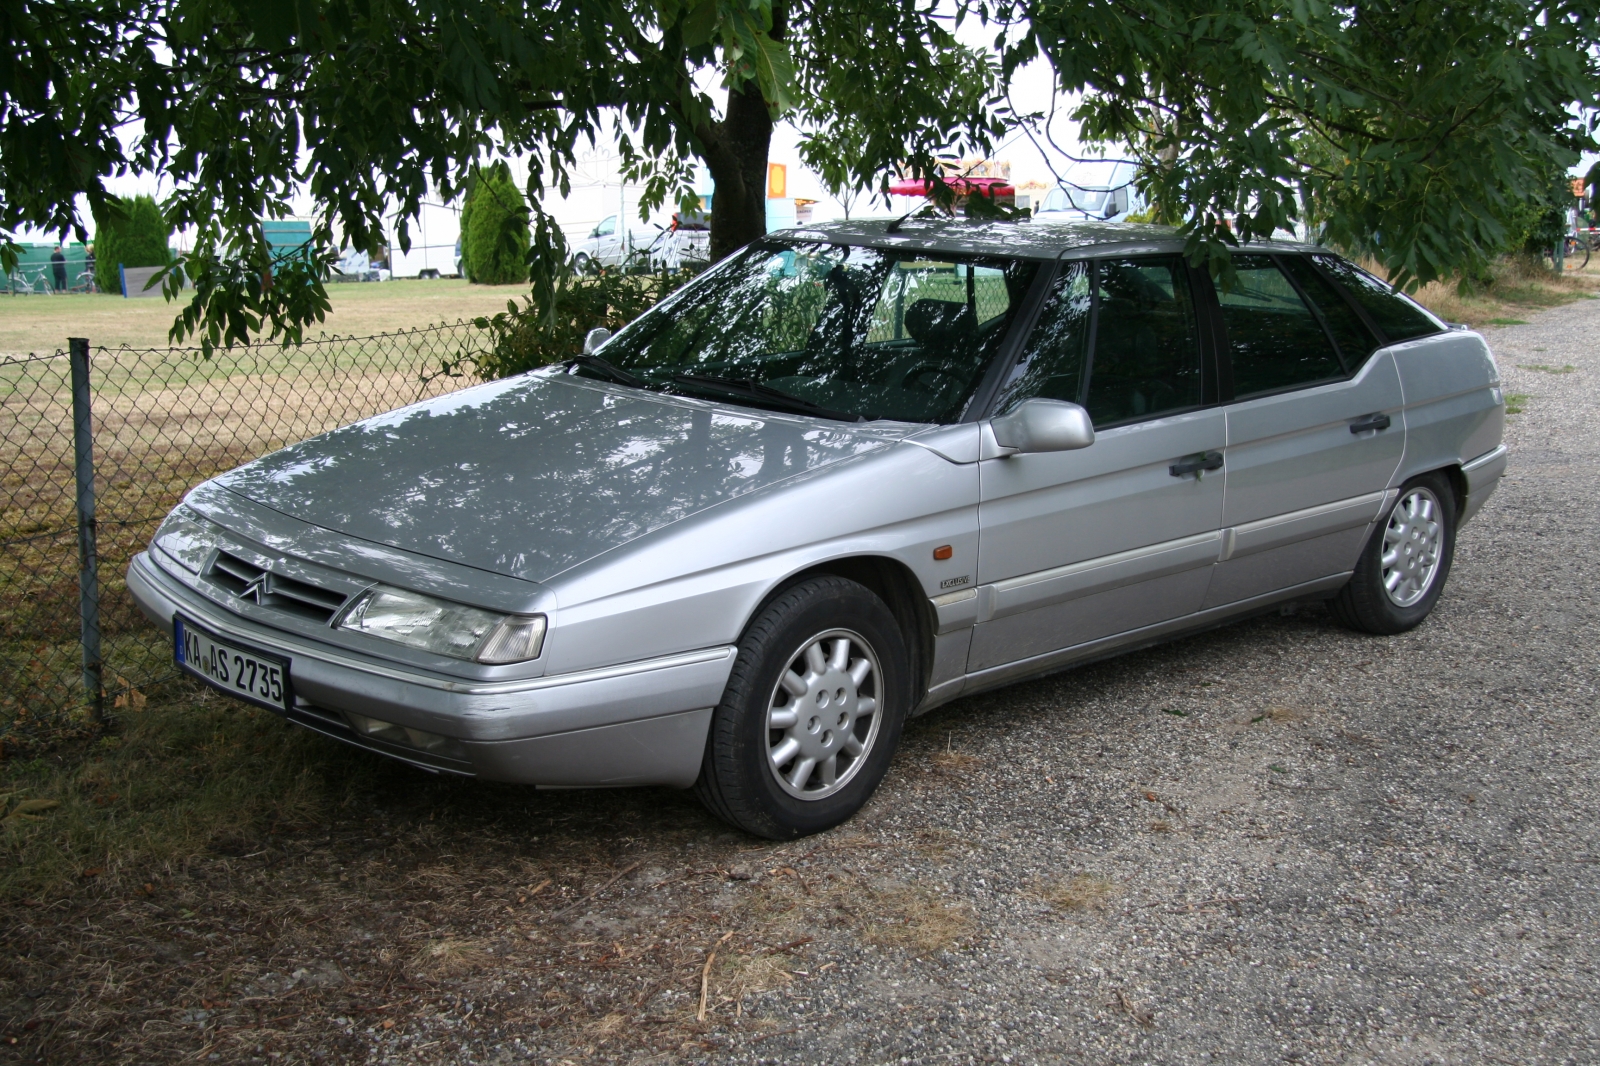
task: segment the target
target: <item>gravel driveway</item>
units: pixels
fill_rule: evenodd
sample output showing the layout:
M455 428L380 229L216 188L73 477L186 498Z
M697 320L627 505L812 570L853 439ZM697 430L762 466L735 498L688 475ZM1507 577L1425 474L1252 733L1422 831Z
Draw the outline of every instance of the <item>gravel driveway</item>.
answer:
M1495 499L1462 534L1445 598L1424 627L1396 639L1352 635L1312 605L948 706L912 723L890 778L862 816L833 833L779 848L722 829L679 792L543 793L418 778L397 768L385 793L302 841L235 844L173 876L161 924L132 904L21 930L38 983L117 966L128 998L61 1014L50 1044L65 1059L468 1062L1125 1063L1533 1064L1600 1061L1595 683L1600 635L1595 598L1600 302L1585 300L1491 335L1510 393L1527 396L1508 428L1513 465Z

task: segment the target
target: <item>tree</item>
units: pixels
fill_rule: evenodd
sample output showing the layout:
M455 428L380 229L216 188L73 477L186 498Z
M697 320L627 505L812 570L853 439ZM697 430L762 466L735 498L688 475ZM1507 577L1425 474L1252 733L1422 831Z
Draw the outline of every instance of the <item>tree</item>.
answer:
M1084 93L1077 114L1089 139L1130 146L1144 165L1142 187L1166 220L1182 224L1195 254L1209 254L1220 269L1229 244L1308 220L1326 240L1378 259L1401 285L1483 273L1489 260L1517 239L1516 223L1525 206L1546 196L1546 174L1568 167L1591 141L1600 65L1596 57L1597 6L1592 0L1469 0L1051 0L989 6L980 2L980 15L1008 24L1025 21L1029 32L1005 44L1007 72L1041 52L1051 59L1064 91Z
M502 285L526 280L528 275L526 259L530 240L527 203L505 163L497 163L481 171L467 194L462 211L463 267L471 281L483 284Z
M196 288L172 335L199 334L204 345L234 342L261 330L293 339L328 310L324 280L341 245L374 251L383 245L383 218L397 204L402 249L424 197L454 198L474 168L503 152L528 158L529 267L536 303L549 305L565 260L565 241L539 203L543 193L570 189L578 144L620 130L628 176L645 184L642 212L688 195L693 158L703 159L718 185L711 216L713 256L719 257L763 233L766 158L774 119L788 115L813 130L856 128L865 153L846 164L857 180L869 181L900 160L931 166L938 151L986 148L999 128L991 106L995 71L986 56L960 45L932 6L911 0L559 0L540 5L510 0L306 0L280 5L251 0L0 1L9 48L0 54L0 231L30 225L63 232L79 227L78 197L98 211L108 176L130 170L161 171L174 183L168 217L198 233L182 267ZM317 207L312 255L275 264L260 219L286 214L299 187L308 187ZM728 95L717 107L704 73L714 71ZM118 133L135 118L143 130L125 144Z
M152 197L143 195L121 201L109 200L96 222L94 238L96 255L95 284L101 292L116 293L121 291L119 267L167 266L174 258L169 244L173 230L165 219L160 207Z

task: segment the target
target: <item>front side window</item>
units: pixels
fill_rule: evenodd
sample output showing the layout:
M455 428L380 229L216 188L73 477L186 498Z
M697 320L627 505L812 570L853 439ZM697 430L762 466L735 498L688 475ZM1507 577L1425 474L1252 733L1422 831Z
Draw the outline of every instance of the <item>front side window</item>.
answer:
M1342 378L1344 369L1332 342L1315 315L1270 257L1263 255L1235 255L1233 284L1216 288L1229 346L1235 397L1240 398Z
M1032 398L1054 399L1080 404L1084 402L1083 386L1087 383L1083 371L1087 353L1092 303L1091 288L1093 271L1091 263L1081 261L1067 264L1062 275L1055 280L1046 304L1019 360L1001 387L995 407L996 414L1006 414L1024 400Z
M1444 323L1414 301L1387 283L1347 261L1332 255L1319 255L1314 258L1320 266L1335 278L1387 337L1391 344L1441 332L1446 329Z
M613 235L616 232L617 220L615 216L609 216L598 224L593 232L593 236L598 237Z
M935 423L958 421L1006 333L1037 271L1037 263L864 247L766 242L754 245L636 321L603 347L600 355L649 387L851 420L876 419Z
M1028 398L1041 397L1079 403L1088 410L1096 427L1136 421L1202 404L1201 356L1187 270L1177 256L1068 264L1062 272L1018 363L1001 388L997 409L1001 414Z

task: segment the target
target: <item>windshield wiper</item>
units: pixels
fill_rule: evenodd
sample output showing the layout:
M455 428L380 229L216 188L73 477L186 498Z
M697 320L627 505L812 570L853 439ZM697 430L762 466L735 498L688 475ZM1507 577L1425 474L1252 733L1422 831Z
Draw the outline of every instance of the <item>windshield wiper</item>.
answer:
M797 413L841 421L866 421L865 416L851 414L822 406L751 379L738 379L707 375L678 373L671 376L670 380L676 383L713 388L734 395L781 407Z
M592 354L584 354L567 359L565 366L569 372L575 366L594 372L615 383L643 389L649 387L646 381L603 358Z

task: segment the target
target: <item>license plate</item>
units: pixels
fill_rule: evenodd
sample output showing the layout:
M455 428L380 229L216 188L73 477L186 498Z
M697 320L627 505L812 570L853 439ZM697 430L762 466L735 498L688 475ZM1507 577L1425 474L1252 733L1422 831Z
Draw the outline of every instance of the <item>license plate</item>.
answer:
M283 713L293 705L289 681L289 660L217 637L180 616L175 621L175 649L177 666L231 696Z

